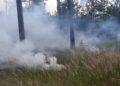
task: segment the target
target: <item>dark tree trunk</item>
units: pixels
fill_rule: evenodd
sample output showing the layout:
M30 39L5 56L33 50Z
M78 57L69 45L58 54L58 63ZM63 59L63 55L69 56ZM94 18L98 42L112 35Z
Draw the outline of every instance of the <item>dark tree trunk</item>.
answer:
M25 39L25 34L24 27L23 14L22 4L22 0L16 0L17 8L18 20L19 34L20 41L26 40Z
M75 35L74 30L72 25L70 25L70 41L71 49L75 49Z
M70 45L71 49L74 49L75 47L75 37L73 23L73 12L74 8L73 3L74 5L73 0L67 0L67 3L68 7L67 5L68 9L68 19L70 23L69 25L70 31Z
M63 29L63 27L62 20L63 20L62 16L62 12L60 11L62 11L61 7L61 3L60 0L57 0L57 7L58 19L58 27L59 29Z
M57 0L57 7L58 15L61 16L61 7L59 6L61 6L60 2L61 4L60 0Z

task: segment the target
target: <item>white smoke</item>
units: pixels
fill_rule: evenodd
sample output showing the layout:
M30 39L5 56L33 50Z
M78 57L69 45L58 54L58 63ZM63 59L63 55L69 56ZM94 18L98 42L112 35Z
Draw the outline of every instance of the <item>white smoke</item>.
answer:
M35 9L29 10L24 9L24 18L25 26L26 40L22 42L19 41L19 36L17 20L17 13L15 5L14 5L8 10L7 15L3 13L1 14L0 15L0 69L9 68L19 68L19 67L31 69L40 69L51 70L49 69L60 70L64 68L65 67L61 64L57 64L57 58L53 56L54 57L48 57L44 55L41 51L43 51L46 49L51 48L55 48L64 47L67 45L64 45L66 41L65 42L66 38L62 36L61 37L60 31L57 30L55 25L52 21L40 6L33 8ZM12 3L15 4L15 3L16 2Z
M48 70L51 69L60 70L64 68L64 66L60 64L57 64L57 58L53 56L54 57L49 57L43 54L42 52L47 52L44 50L55 49L64 49L69 48L69 30L67 27L67 34L66 32L62 33L57 27L56 21L54 22L52 18L47 15L43 9L42 6L37 6L31 9L24 9L24 20L25 26L26 40L22 42L19 42L18 24L17 17L17 13L15 3L13 3L14 5L8 9L7 14L0 14L0 69L5 68L14 68L19 67L31 69L31 68L40 69L44 69ZM102 42L105 37L99 38L103 35L101 34L106 34L106 32L110 33L113 35L117 36L117 39L120 39L119 31L118 30L119 24L117 24L117 22L110 20L100 23L99 26L100 26L97 30L95 24L89 24L87 30L88 31L82 32L84 31L79 32L79 31L75 33L76 37L76 46L79 47L81 46L81 41L83 42L83 46L87 46L88 49L92 51L99 51L99 48L96 47L95 44ZM100 33L100 32L104 32L105 33ZM100 34L100 37L97 36Z
M57 64L57 60L56 57L47 57L42 53L40 52L36 53L32 50L34 50L34 45L29 41L26 41L22 42L18 42L13 46L10 47L10 51L8 48L7 51L8 49L7 53L6 51L1 55L0 56L0 69L9 68L17 68L21 67L19 68L35 69L40 69L51 70L49 69L60 70L64 68L65 67L61 64Z

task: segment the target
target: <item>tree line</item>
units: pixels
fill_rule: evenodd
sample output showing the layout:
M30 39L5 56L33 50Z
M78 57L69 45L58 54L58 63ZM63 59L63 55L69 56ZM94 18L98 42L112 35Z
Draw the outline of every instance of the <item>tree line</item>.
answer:
M75 36L74 32L75 30L84 31L84 32L89 30L88 29L91 29L92 32L90 33L96 34L97 32L97 36L100 37L112 39L116 39L118 37L112 33L111 33L108 31L104 32L106 31L99 30L101 26L100 27L101 23L102 22L107 21L107 20L112 18L113 19L117 20L118 23L120 23L120 0L86 0L86 2L83 6L83 4L79 4L79 1L77 0L64 0L64 2L60 0L57 0L57 12L53 15L49 15L53 18L57 18L58 20L58 28L63 30L65 29L69 29L70 31L70 42L71 48L74 48L75 44ZM33 0L34 5L35 4L38 4L43 1L45 0ZM94 24L94 27L90 28L89 27L89 25L90 23ZM98 31L96 30L97 28L98 30ZM113 29L115 29L114 27Z

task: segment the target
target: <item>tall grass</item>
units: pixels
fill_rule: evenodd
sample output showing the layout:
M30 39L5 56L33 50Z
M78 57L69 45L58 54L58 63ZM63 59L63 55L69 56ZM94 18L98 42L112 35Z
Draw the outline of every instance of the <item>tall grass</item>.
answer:
M98 52L94 53L77 51L73 53L67 52L59 54L57 54L59 60L57 61L60 63L64 64L66 68L60 71L55 71L51 70L47 71L35 70L17 69L8 70L8 69L0 71L0 86L120 86L120 53L118 52ZM60 58L61 57L63 58Z

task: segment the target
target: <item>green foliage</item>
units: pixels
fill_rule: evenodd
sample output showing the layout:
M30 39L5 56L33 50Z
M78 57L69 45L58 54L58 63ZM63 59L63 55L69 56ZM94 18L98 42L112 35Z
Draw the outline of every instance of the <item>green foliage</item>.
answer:
M120 4L119 0L115 0L111 3L110 1L106 0L87 0L87 2L85 6L83 7L78 4L77 0L65 0L65 2L60 4L60 8L59 10L58 8L58 13L60 9L61 11L60 12L61 15L65 15L69 12L67 11L71 11L71 15L72 14L76 16L80 16L85 15L83 16L88 16L94 19L103 19L103 20L109 17L113 16L119 18L120 16L119 17L120 13ZM72 6L67 5L69 4Z
M66 16L64 17L71 15L69 14L73 15L77 15L78 13L78 6L79 8L78 1L76 0L66 0L63 2L59 2L58 0L58 15L62 16Z

